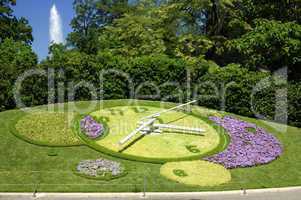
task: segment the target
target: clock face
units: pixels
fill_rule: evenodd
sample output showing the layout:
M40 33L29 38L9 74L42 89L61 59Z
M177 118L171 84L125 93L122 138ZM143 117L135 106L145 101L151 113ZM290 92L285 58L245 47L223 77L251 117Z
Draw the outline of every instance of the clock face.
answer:
M156 123L161 123L173 125L204 129L205 131L200 135L185 133L170 129L171 130L163 130L163 132L159 134L157 133L144 135L138 133L126 143L120 146L119 141L123 139L138 127L138 123L142 118L161 111L165 109L162 108L149 106L116 106L114 107L106 108L90 113L90 116L106 125L107 131L106 136L99 139L87 141L87 144L96 149L101 151L108 150L115 153L114 155L125 156L129 156L136 159L173 160L186 159L192 157L199 157L206 154L207 155L217 149L223 141L221 136L212 126L207 123L200 117L196 115L179 111L172 111L161 115Z

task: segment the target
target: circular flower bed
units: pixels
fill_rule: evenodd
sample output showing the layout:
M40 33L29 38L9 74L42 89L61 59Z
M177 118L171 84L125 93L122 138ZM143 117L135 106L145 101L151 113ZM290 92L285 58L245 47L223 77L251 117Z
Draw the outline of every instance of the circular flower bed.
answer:
M186 185L197 186L215 186L229 182L231 179L231 175L229 171L222 166L217 164L212 163L205 161L198 160L194 161L170 162L163 165L160 170L160 174L165 177L169 179Z
M258 127L254 124L242 121L229 116L223 118L217 117L210 117L210 119L227 130L231 137L231 141L228 147L225 151L213 156L206 158L205 160L221 164L228 168L249 167L268 163L274 160L282 154L282 148L280 142L272 135L268 133L263 129Z
M16 123L15 128L16 131L12 132L18 136L18 137L24 139L24 140L34 144L50 146L69 146L80 145L81 143L77 136L72 129L72 122L74 118L74 113L62 112L54 112L40 111L38 112L33 112L28 114L24 116Z
M87 116L81 120L80 123L80 127L83 133L87 136L92 139L95 139L103 135L104 131L104 127L103 125L98 123L90 116Z
M102 179L108 180L119 177L123 176L125 174L125 170L123 166L118 162L113 161L100 158L101 159L91 160L85 160L80 162L77 166L76 170L77 174L86 176L87 177Z

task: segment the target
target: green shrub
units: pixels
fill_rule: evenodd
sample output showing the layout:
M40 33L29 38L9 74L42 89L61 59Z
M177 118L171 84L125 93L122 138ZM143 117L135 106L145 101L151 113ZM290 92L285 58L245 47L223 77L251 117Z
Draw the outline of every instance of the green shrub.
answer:
M256 72L252 72L240 67L239 65L229 65L223 68L218 68L211 70L204 76L200 78L201 96L196 96L200 98L199 104L205 106L216 109L223 109L226 111L242 115L249 116L253 116L250 103L251 101L252 88L261 80L268 77L269 73ZM218 93L215 93L215 86L218 90ZM225 99L224 105L222 101L223 96ZM210 83L205 85L201 83ZM226 93L221 92L223 89ZM205 95L207 95L208 99Z
M292 84L289 85L288 92L288 121L290 125L301 127L301 83L297 83L299 82Z

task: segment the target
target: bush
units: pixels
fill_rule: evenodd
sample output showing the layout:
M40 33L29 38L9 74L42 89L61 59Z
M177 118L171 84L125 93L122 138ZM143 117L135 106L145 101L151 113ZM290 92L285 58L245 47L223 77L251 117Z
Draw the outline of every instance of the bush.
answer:
M288 120L289 124L295 126L301 127L301 84L299 83L293 83L295 84L290 84L288 90L288 114L289 112Z
M171 58L165 55L133 57L128 58L120 56L116 56L109 52L102 52L95 56L89 55L72 50L67 50L55 45L52 49L53 56L39 65L41 69L54 68L57 74L61 68L65 71L64 77L55 79L55 88L60 80L66 87L70 81L75 85L83 81L87 81L95 86L96 97L99 99L125 99L132 98L161 100L175 102L183 101L190 94L194 92L196 94L193 98L199 99L199 104L210 108L219 109L245 116L254 117L254 110L269 119L274 119L275 113L275 95L276 90L282 87L275 84L271 84L254 94L253 99L251 98L253 87L262 80L272 78L268 72L251 71L236 64L231 64L222 68L217 65L213 62L200 58L191 59ZM26 105L30 105L45 104L47 99L47 81L40 77L32 77L24 82L22 93L22 100L24 100ZM299 111L300 87L298 83L285 85L283 87L288 87L289 109L289 124L300 126L300 113ZM76 91L74 100L90 100L92 96L86 87L81 87ZM11 92L7 97L0 95L2 109L13 108L14 106ZM103 75L103 88L99 83L99 75L104 69L110 72ZM191 91L187 91L187 71L190 75ZM130 82L124 74L129 76L133 84L134 90L130 91ZM0 81L0 88L8 82L3 77ZM153 85L159 86L160 92L158 95L156 89ZM66 94L73 93L66 88ZM223 95L221 89L225 89L225 95ZM250 101L253 100L253 109ZM66 101L69 95L65 95ZM223 103L223 96L226 96ZM6 105L12 105L8 108ZM8 88L2 91L7 91ZM216 94L216 87L218 94Z
M200 105L220 110L223 109L228 112L250 117L254 117L259 115L264 118L270 120L275 120L279 122L285 122L285 115L288 114L288 124L295 126L301 126L300 120L301 112L300 100L301 96L301 86L297 83L285 83L281 78L273 77L268 72L256 72L250 71L237 65L232 64L222 68L211 69L207 74L199 79L200 86L199 95L201 92L202 96L198 96ZM276 107L280 108L280 110L285 107L286 100L277 102L276 95L281 98L285 98L285 91L281 91L281 89L287 90L288 106L288 113L280 112L276 112ZM222 88L226 89L224 104L222 100ZM254 89L257 84L263 87L254 93ZM211 85L215 87L217 87L219 91L218 96ZM201 84L205 82L210 82L212 85ZM278 90L280 93L276 94Z
M199 83L199 97L198 95L200 105L201 105L216 109L223 109L226 111L246 116L253 116L250 103L251 99L252 89L254 85L264 78L268 77L269 73L255 72L251 72L246 69L242 68L238 65L229 65L223 68L218 68L210 70L206 75L200 78ZM223 103L222 97L225 98Z

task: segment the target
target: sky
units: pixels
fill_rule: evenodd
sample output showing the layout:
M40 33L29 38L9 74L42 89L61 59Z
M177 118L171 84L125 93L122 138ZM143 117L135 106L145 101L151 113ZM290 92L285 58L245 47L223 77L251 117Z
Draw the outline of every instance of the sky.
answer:
M18 17L25 17L29 22L33 29L33 34L34 40L33 45L33 49L38 55L40 60L44 58L48 55L49 37L49 22L50 10L53 4L55 4L60 15L62 20L64 37L65 38L72 30L70 26L70 23L74 15L73 7L72 6L73 0L17 0L17 5L13 7L14 11L14 15Z

